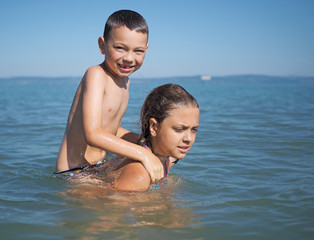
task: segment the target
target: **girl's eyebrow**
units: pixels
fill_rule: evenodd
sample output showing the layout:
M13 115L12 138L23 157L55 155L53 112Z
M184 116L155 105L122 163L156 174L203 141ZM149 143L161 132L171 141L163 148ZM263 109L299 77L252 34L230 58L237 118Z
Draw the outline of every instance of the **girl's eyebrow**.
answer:
M181 124L179 123L178 125L183 128L188 128L190 127L183 124ZM200 126L198 125L194 126L191 127L193 128L197 128Z

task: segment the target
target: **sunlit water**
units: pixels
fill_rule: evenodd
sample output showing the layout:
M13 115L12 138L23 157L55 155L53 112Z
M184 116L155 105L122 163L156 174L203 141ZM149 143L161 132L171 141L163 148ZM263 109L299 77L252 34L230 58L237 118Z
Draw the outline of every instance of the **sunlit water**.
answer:
M0 80L0 214L0 227L1 239L216 239L314 239L314 81L295 81L272 79L261 80L254 76L248 79L239 77L235 79L221 78L206 82L198 78L192 79L175 78L163 80L151 79L131 81L130 100L128 109L123 120L123 127L138 132L138 119L140 108L147 93L154 87L162 83L171 82L179 83L195 96L199 102L201 111L200 127L195 145L186 158L173 167L170 174L171 182L158 191L141 193L126 193L110 191L98 184L70 182L53 176L55 163L72 99L79 81L77 78L53 79L28 78Z

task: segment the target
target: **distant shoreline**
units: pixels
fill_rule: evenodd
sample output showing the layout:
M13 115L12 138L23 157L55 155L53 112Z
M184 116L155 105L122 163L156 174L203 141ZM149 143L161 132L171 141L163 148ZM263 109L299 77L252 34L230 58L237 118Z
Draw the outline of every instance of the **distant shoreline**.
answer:
M256 74L244 74L242 75L233 75L217 76L213 76L205 75L211 78L208 82L226 80L224 81L285 81L314 81L314 76L276 76ZM0 78L0 82L7 81L50 81L54 80L61 81L81 81L82 76L73 77L69 76L52 77L38 76L18 76L14 77L6 77ZM183 76L161 77L130 77L131 80L149 80L156 81L160 80L163 81L167 80L171 81L175 80L188 81L196 81L198 80L206 82L208 81L201 80L204 79L204 75L197 75L193 76Z

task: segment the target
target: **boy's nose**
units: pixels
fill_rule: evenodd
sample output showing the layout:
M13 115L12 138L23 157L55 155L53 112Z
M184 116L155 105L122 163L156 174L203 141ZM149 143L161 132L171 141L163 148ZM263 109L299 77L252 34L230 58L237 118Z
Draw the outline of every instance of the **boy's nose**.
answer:
M133 58L134 59L132 54L130 53L126 53L123 59L124 60L129 62L133 62Z

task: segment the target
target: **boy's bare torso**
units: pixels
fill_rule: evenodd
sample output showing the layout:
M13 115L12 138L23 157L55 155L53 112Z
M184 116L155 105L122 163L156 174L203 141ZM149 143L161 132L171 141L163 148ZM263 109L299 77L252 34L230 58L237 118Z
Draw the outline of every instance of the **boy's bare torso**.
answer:
M128 80L122 81L116 81L107 74L101 66L94 66L85 74L78 88L73 101L69 115L66 131L62 142L57 162L57 171L62 171L95 163L105 157L106 153L103 149L91 146L87 143L83 126L85 117L82 110L87 99L91 99L89 103L93 103L93 97L90 96L94 94L99 97L101 104L99 107L100 114L96 115L101 117L100 121L102 129L112 134L116 135L122 119L127 107L129 96L128 88L129 82ZM97 74L98 81L87 77L88 74ZM87 88L86 86L94 88L95 92L86 94ZM86 113L86 106L85 108L85 115Z

